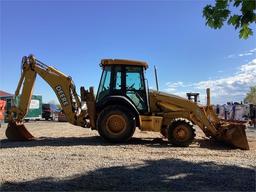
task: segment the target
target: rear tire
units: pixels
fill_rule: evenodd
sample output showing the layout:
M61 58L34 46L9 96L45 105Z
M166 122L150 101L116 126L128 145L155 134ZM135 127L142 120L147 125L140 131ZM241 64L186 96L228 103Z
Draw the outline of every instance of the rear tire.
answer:
M109 106L102 110L98 117L97 122L97 126L100 137L101 136L107 141L116 143L119 142L124 142L129 140L133 135L136 127L135 118L135 117L131 111L122 106L116 105L112 105L114 106Z
M193 141L195 136L195 131L192 124L184 120L174 120L168 128L168 139L171 144L178 147L186 147L190 145Z

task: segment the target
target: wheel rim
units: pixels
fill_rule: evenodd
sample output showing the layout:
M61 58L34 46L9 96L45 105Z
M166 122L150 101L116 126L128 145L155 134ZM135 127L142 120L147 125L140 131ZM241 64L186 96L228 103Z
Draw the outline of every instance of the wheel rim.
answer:
M174 131L174 136L176 140L183 141L187 141L185 140L189 139L189 134L190 136L188 128L184 125L180 125L176 127Z
M120 115L112 115L108 117L106 124L106 128L111 134L118 135L122 134L125 130L127 126L126 122L124 117Z

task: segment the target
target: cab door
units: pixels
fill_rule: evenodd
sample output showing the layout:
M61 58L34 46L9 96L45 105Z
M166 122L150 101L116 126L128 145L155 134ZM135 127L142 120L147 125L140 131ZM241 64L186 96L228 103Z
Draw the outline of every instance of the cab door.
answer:
M125 84L125 93L127 97L131 100L140 113L143 113L148 112L148 106L146 90L145 82L144 77L144 71L143 67L139 66L125 66L125 80L124 78Z

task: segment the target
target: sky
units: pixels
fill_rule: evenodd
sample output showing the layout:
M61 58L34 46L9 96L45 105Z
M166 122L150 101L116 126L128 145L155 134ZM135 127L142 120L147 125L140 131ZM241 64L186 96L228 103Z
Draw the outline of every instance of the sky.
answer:
M132 59L145 61L150 65L146 73L150 88L155 88L153 70L155 65L158 70L159 87L161 91L179 95L185 97L187 92L199 92L201 103L205 103L205 89L209 87L212 92L212 102L217 105L232 101L242 101L251 86L256 85L256 42L255 38L256 32L255 25L251 26L255 35L246 40L239 39L237 30L230 26L226 25L220 30L215 30L208 28L202 15L203 7L214 2L205 0L183 1L107 1L69 1L65 0L45 1L26 1L0 0L1 41L0 54L0 89L10 93L14 93L20 77L20 70L21 58L26 55L34 54L38 59L72 77L76 85L79 94L79 86L93 86L97 89L102 70L99 65L101 59L106 58ZM38 76L35 86L34 94L43 96L43 102L57 102L57 98L49 85Z

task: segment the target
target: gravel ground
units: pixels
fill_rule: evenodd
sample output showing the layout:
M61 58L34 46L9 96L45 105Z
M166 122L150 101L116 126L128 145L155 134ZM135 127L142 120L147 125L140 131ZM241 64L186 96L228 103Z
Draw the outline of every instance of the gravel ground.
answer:
M200 130L197 131L197 136L195 141L190 147L184 148L178 148L172 147L165 141L160 141L161 136L157 133L145 132L136 131L134 137L130 142L125 144L113 145L105 142L98 136L97 132L71 125L67 123L47 122L37 122L25 123L28 130L36 136L39 140L27 142L13 142L6 140L4 133L6 128L6 124L0 128L1 149L0 158L0 178L1 186L0 191L58 191L83 190L134 191L147 191L151 190L164 191L195 191L256 191L255 185L256 181L256 129L251 128L246 130L251 150L247 151L236 149L232 149L210 141L205 138Z

